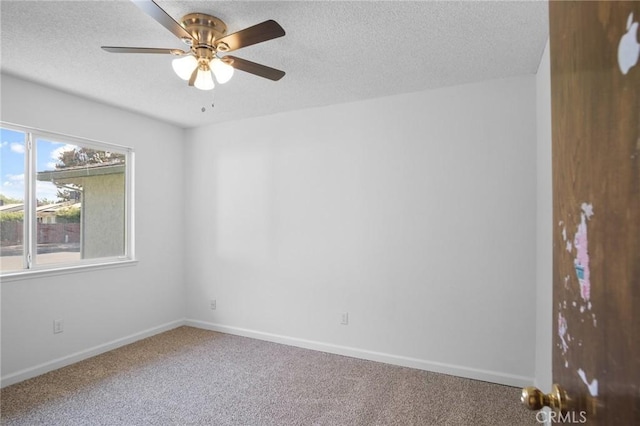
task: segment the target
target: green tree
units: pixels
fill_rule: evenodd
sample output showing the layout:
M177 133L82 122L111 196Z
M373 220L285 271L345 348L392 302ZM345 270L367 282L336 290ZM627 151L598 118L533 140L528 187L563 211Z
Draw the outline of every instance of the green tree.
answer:
M126 155L107 151L102 151L84 147L74 147L74 149L61 152L58 157L58 161L55 168L60 169L103 163L110 164L125 163L125 156Z
M43 199L37 199L37 205L38 207L53 204L56 202L45 198L41 198Z
M23 211L20 211L16 212L0 212L0 222L18 222L23 221L24 217L24 213Z
M61 223L79 223L81 215L81 209L77 207L70 206L66 207L60 209L56 211L56 222Z
M56 196L59 201L69 201L78 199L78 192L67 189L62 189L58 188ZM81 189L79 186L79 190Z
M0 194L0 201L1 201L3 205L12 204L19 204L23 203L23 200L9 197L2 194Z

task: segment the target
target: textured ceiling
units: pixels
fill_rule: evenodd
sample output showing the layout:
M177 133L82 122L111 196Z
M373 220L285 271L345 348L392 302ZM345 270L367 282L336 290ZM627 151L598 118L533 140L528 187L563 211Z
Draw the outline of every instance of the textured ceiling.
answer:
M272 18L286 30L287 36L233 52L236 56L286 71L287 75L282 80L275 82L237 71L231 81L207 93L190 88L172 72L170 55L112 54L100 49L100 45L175 48L185 47L171 33L128 1L0 1L1 68L3 72L187 127L312 107L536 72L548 33L547 2L441 1L356 1L156 1L176 20L192 11L213 14L226 22L229 34Z

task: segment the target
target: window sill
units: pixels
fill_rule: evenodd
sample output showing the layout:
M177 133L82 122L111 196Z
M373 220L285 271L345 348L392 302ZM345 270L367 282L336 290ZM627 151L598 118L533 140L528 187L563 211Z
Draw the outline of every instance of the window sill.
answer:
M62 275L86 272L97 270L131 266L134 266L138 264L138 260L129 260L123 260L105 261L100 263L76 265L53 268L25 270L7 273L0 275L0 281L5 282Z

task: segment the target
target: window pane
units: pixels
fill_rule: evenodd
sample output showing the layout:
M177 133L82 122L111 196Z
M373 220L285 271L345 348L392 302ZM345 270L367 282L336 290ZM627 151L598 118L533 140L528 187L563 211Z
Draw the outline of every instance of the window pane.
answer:
M42 139L37 139L37 171L36 194L37 202L36 219L37 247L36 264L66 263L86 259L121 256L125 255L125 176L126 154L96 149L89 147Z
M0 168L1 181L0 196L0 271L7 271L21 270L24 266L24 242L23 238L24 226L24 202L25 186L24 182L25 152L25 133L2 128L0 132L0 143L1 147Z

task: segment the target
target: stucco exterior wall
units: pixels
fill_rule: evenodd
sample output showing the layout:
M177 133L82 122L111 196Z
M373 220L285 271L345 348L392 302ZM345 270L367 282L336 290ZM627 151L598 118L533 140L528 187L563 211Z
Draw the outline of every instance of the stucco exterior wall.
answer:
M82 259L124 255L125 245L125 173L119 173L83 178L81 184L83 188L82 215L83 238L82 245Z

